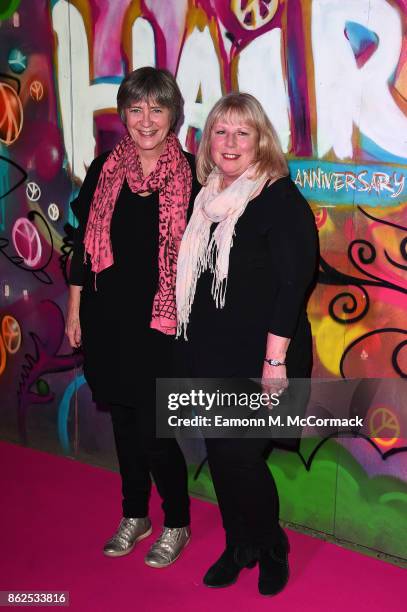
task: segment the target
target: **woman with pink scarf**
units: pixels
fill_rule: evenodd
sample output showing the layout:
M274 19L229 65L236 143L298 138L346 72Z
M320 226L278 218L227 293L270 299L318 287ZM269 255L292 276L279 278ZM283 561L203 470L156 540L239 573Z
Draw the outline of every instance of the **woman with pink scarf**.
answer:
M72 208L79 221L70 272L70 291L66 325L66 332L72 347L82 346L84 357L84 373L95 401L109 405L122 481L123 515L117 530L104 546L104 555L116 557L130 553L138 542L153 533L148 511L152 475L162 500L164 526L161 534L146 556L145 563L153 567L166 567L175 561L190 539L190 522L186 463L175 439L157 439L155 433L155 378L171 376L172 343L176 329L175 283L178 250L186 224L187 211L195 181L194 158L182 150L174 131L181 115L182 97L174 77L166 70L145 67L132 72L121 83L117 96L118 112L128 131L114 149L96 158L90 166L78 197Z
M252 95L232 93L218 101L208 116L197 156L197 176L203 186L195 201L194 209L183 238L178 258L177 285L178 335L185 338L187 376L198 378L262 379L263 388L278 395L285 389L289 378L310 377L312 361L312 340L306 309L307 296L315 274L317 254L317 236L313 215L307 203L288 176L289 172L274 129L258 101ZM258 589L262 595L275 595L283 589L288 579L288 539L279 524L279 499L275 482L265 460L271 441L264 438L208 437L206 443L208 460L225 531L226 546L220 557L207 571L203 582L209 587L225 587L235 582L243 568L259 565ZM235 405L227 415L233 416L239 409Z

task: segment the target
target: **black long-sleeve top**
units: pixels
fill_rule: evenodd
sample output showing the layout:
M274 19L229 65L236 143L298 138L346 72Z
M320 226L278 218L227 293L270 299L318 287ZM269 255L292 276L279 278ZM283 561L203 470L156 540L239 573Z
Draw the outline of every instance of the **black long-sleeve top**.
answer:
M261 376L268 333L292 339L287 354L288 376L306 376L309 372L312 354L310 329L306 314L306 304L309 291L315 277L318 246L317 233L313 214L308 204L289 177L284 177L265 187L259 195L250 202L236 224L230 255L225 307L218 310L211 294L212 273L207 271L199 278L188 329L188 350L192 368L191 375L202 376Z
M152 306L158 283L159 197L157 191L145 197L132 192L125 181L118 197L112 217L110 232L114 264L97 275L95 289L95 276L88 261L84 264L84 248L83 241L92 198L104 163L109 154L105 153L94 160L89 168L77 199L72 204L72 209L79 222L76 232L69 278L70 284L82 286L80 305L80 317L84 358L84 373L95 400L107 403L111 402L132 406L141 401L150 401L154 394L154 378L171 375L172 338L150 328ZM196 195L200 185L196 182L193 155L184 153L191 167L193 179L191 199Z

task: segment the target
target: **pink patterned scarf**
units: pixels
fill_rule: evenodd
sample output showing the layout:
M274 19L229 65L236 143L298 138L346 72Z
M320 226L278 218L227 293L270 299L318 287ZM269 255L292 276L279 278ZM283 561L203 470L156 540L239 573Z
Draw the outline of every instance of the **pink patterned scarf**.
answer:
M150 327L170 335L175 334L177 322L176 317L175 292L177 257L180 244L186 225L186 218L192 185L192 173L188 162L183 154L179 141L173 132L167 136L165 150L158 160L153 172L144 178L137 148L129 135L125 136L112 151L104 163L92 201L84 239L85 251L90 257L92 271L96 274L111 266L114 262L110 236L111 221L117 199L125 179L133 193L159 190L159 251L158 256L159 278L157 291L154 297Z

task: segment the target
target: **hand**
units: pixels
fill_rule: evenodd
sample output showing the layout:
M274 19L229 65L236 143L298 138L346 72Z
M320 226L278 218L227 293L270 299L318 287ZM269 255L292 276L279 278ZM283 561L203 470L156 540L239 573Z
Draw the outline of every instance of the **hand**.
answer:
M285 365L277 366L272 366L265 362L264 363L262 378L262 386L263 392L269 395L275 394L276 395L281 395L289 385L289 382L287 378L286 367Z
M67 335L71 348L79 348L81 345L81 329L79 315L81 294L82 286L70 285L65 329L65 334Z
M79 312L70 312L68 311L65 328L65 334L67 335L71 348L79 348L81 345L81 329L79 317Z

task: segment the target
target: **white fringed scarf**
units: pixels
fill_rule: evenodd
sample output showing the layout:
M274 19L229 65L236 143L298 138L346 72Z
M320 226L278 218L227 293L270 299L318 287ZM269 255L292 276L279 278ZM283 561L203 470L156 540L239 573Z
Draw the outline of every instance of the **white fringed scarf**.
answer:
M233 239L236 222L243 213L252 196L264 185L268 177L262 176L256 179L251 178L255 170L252 165L244 173L225 189L221 191L222 175L216 166L208 177L206 184L199 193L195 201L193 212L181 243L177 264L176 298L177 308L177 337L183 334L187 340L186 331L195 294L197 282L202 272L209 268L213 274L212 292L217 308L224 308L228 274L230 250L233 244ZM212 223L218 223L217 227L210 238L210 230Z

